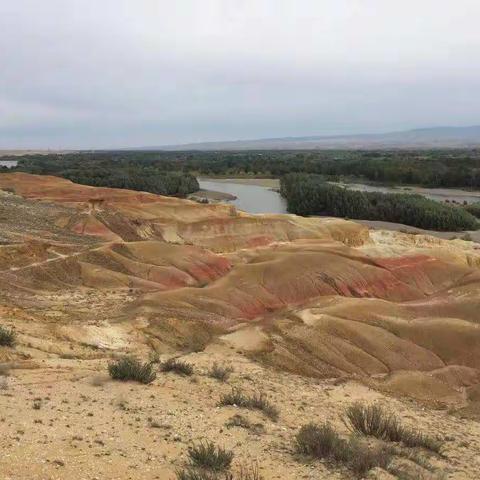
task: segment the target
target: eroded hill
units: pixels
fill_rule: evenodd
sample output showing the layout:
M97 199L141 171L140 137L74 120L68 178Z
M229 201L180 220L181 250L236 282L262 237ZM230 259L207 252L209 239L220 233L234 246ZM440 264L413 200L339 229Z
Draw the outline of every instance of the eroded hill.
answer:
M48 400L71 422L77 422L86 409L59 405L60 397L75 398L77 385L68 379L78 378L78 389L90 399L97 395L87 380L96 369L103 369L111 355L130 353L140 356L182 354L205 370L211 359L235 363L236 383L271 391L284 410L285 424L268 425L265 451L259 455L268 478L335 478L300 465L285 453L286 432L301 426L302 411L319 417L325 412L314 398L317 391L333 420L335 405L341 410L347 394L354 399L382 399L416 418L423 405L443 409L426 417L424 427L454 436L459 415L475 418L480 406L480 331L477 320L480 303L480 247L472 242L384 231L370 231L360 224L335 218L303 218L292 215L249 215L226 205L208 205L146 193L77 185L59 178L16 173L0 175L0 289L1 324L16 328L19 341L15 349L0 347L0 362L15 368L13 395L26 401L48 385L59 397ZM175 389L187 405L201 399L189 420L178 419L179 443L198 439L202 430L214 436L226 419L207 420L216 384L207 382L206 390L185 380L166 380L151 387L169 407L163 412L179 410ZM478 466L470 460L479 450L478 427L474 427L468 450L458 455L459 441L451 448L461 470L438 458L439 468L447 468L450 478L469 478ZM103 381L98 399L106 411L101 418L103 443L109 428L135 444L134 430L107 422L118 415L108 385ZM161 440L164 458L158 478L173 475L172 458L183 450L167 435ZM112 471L97 478L151 478L138 458L129 477L119 477L125 457L120 457ZM250 442L241 455L255 457L257 439L229 430L223 442ZM23 443L14 439L15 422L11 422L3 448L13 448L20 457ZM138 418L164 407L137 397L144 409ZM75 468L97 465L88 455L81 467L72 460L65 467L73 479ZM86 455L87 446L68 441L65 457L71 458L77 448ZM37 479L64 467L53 463L39 467ZM422 402L404 406L390 396ZM250 386L245 378L253 372L260 376ZM19 457L8 475L13 479L20 464ZM291 472L284 476L282 462L291 462ZM48 444L56 449L63 440L57 437ZM43 410L37 419L47 423L49 416ZM0 467L9 469L9 462L1 459ZM33 455L36 446L30 442L27 450ZM135 387L134 396L141 396L140 387Z

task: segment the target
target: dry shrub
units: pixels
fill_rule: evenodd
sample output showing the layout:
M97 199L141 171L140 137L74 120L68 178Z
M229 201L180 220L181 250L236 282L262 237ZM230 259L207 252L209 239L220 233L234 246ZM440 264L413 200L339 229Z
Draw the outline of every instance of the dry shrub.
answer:
M351 430L356 433L372 436L384 440L394 442L399 442L410 448L419 447L425 448L437 453L440 451L442 445L441 441L419 431L404 426L397 417L378 404L365 405L357 402L346 409L344 421Z
M12 347L12 349L15 345L16 341L16 334L14 330L1 326L0 327L0 346Z
M192 467L198 467L217 472L228 470L230 468L234 455L232 451L217 446L212 442L206 441L192 446L188 449L188 453Z
M264 480L260 473L257 465L249 466L241 465L236 472L227 472L219 473L203 469L199 469L192 467L177 471L177 480Z
M170 358L161 364L160 367L161 371L166 372L172 372L181 375L190 376L193 374L194 370L192 365L188 363L174 358Z
M234 369L230 366L223 366L215 362L209 371L208 375L211 377L216 379L222 382L226 382L230 376Z
M219 406L235 406L244 408L260 410L272 420L274 421L278 420L279 414L278 410L268 399L263 393L255 393L252 395L248 395L244 393L239 389L232 388L230 393L223 395L219 403Z
M108 364L108 370L112 379L123 381L127 381L131 380L139 382L139 383L148 384L154 381L156 377L152 364L149 362L143 363L131 357L123 357Z
M302 427L296 437L295 442L296 449L299 453L319 459L324 459L331 462L346 466L358 478L362 478L371 469L377 467L386 468L390 462L391 458L391 452L386 448L379 446L371 446L354 436L347 440L343 439L333 428L330 424L326 423L322 425L309 424Z

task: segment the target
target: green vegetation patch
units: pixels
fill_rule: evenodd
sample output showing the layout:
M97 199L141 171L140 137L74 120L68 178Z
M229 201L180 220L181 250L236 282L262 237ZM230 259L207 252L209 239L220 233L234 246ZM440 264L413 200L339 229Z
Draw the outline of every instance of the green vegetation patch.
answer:
M478 228L478 223L475 217L460 207L445 205L418 195L402 194L389 194L377 192L364 192L351 190L324 182L323 178L317 175L297 174L289 174L281 179L281 193L286 198L288 211L302 216L317 215L325 215L358 219L394 222L431 230L448 231L474 230Z

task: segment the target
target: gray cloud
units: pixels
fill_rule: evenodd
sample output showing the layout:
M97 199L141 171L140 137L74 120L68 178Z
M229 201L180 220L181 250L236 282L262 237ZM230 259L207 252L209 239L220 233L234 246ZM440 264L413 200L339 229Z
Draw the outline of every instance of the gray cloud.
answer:
M43 147L64 148L132 146L243 138L378 131L433 125L479 124L480 100L480 36L477 25L480 14L480 2L473 0L275 0L135 0L3 0L0 5L0 148Z

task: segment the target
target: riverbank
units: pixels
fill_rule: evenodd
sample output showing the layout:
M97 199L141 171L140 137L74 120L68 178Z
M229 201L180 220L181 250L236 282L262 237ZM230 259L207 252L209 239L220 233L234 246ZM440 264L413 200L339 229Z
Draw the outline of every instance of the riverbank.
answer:
M344 187L353 190L368 192L397 193L398 194L418 194L430 199L440 202L455 203L463 204L464 202L471 203L480 202L480 191L470 190L464 190L456 188L430 188L418 186L406 185L398 185L390 186L368 183L362 183L328 182L335 185Z
M277 178L242 178L210 177L198 177L199 182L205 181L210 182L227 183L231 184L248 185L258 186L267 188L276 189L280 189L280 180Z
M252 213L287 213L285 202L275 190L279 188L279 179L251 178L222 178L200 177L198 179L203 189L193 195L196 199L205 198L213 202L229 201L239 209ZM389 230L407 233L428 235L444 239L453 239L458 238L469 239L480 244L480 231L450 232L444 232L422 229L398 223L390 222L362 220L352 220L375 230ZM403 193L432 194L432 190L443 199L450 199L465 195L480 195L480 192L470 192L457 189L428 189L420 187L395 187L364 185L369 188L379 188L388 189L392 192ZM362 188L363 184L349 184L349 186L355 185ZM267 195L266 201L264 195Z
M225 192L201 189L189 195L188 199L200 202L201 203L233 201L237 199L236 196Z

